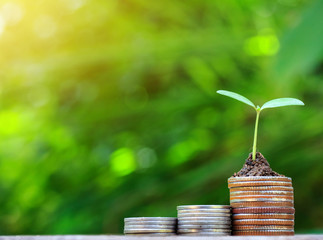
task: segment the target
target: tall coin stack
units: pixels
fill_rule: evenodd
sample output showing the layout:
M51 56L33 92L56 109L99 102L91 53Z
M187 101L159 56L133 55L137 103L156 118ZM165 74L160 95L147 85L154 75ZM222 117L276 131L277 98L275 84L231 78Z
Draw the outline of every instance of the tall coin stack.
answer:
M174 235L176 234L177 220L176 218L172 217L132 217L128 218L124 218L124 234L129 235L140 235L159 236L159 235L163 236Z
M177 207L178 213L178 226L177 233L183 235L208 236L222 236L231 235L231 207L228 205L185 205Z
M294 235L294 215L295 211L294 206L294 196L291 178L274 176L256 176L252 177L232 177L228 179L228 184L230 191L230 202L233 209L232 223L233 235Z

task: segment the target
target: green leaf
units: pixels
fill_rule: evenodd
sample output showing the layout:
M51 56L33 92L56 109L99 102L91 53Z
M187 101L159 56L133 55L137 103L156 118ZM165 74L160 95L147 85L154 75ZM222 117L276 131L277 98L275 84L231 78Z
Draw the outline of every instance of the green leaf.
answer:
M268 108L272 108L285 106L296 105L304 105L304 103L302 101L295 98L279 98L266 102L261 108L261 110Z
M323 4L323 0L318 0L314 1L309 1L311 4L309 8L303 13L295 27L288 30L281 41L281 47L278 53L274 67L274 69L278 79L286 78L294 76L296 74L303 74L309 72L319 64L320 64L323 56L323 46L322 42L323 34L323 13L322 15Z
M232 92L224 90L219 90L216 92L222 95L230 97L244 103L253 107L256 108L254 104L250 100L243 96L239 94Z

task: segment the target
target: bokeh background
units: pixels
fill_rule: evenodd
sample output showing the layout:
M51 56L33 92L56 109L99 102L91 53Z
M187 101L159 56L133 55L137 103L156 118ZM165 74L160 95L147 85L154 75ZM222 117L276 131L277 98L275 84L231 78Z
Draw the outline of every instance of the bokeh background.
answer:
M227 178L240 169L251 150L255 116L255 112L248 106L217 94L215 90L224 89L234 91L244 95L260 105L269 100L280 97L297 97L307 105L265 110L260 118L258 148L268 160L275 171L293 178L296 213L296 233L323 233L323 161L323 1L289 0L261 1L252 0L238 1L195 0L179 1L115 0L32 0L0 0L0 234L81 234L122 233L124 216L176 216L176 206L183 204L229 204Z

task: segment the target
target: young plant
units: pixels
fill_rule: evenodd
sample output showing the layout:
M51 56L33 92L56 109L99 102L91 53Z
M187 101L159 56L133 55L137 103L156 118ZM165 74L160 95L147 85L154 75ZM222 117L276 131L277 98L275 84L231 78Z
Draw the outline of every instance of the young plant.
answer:
M254 134L253 147L252 155L252 159L255 160L256 156L257 133L258 129L258 124L260 112L264 109L271 108L294 105L305 105L302 101L295 98L280 98L272 100L267 102L261 107L255 105L255 104L245 97L239 94L232 92L224 90L219 90L216 92L222 95L230 97L253 107L256 111L256 118Z

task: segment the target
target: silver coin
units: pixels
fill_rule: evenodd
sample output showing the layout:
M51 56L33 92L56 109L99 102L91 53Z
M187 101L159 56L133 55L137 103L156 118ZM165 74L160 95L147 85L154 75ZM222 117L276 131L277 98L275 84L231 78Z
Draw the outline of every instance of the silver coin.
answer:
M126 225L132 224L153 225L176 225L177 221L127 221L123 223Z
M177 233L197 233L206 232L210 232L214 233L212 232L225 233L230 233L231 231L232 230L222 229L190 229L186 228L188 229L178 229Z
M229 205L180 205L182 206L177 206L177 210L181 210L194 209L231 209L231 206Z
M195 236L227 236L231 235L232 232L225 233L215 232L202 232L190 233L186 233L182 232L184 233L178 233L179 235L183 235L190 236L188 235Z
M173 236L177 234L175 233L125 233L125 235L140 236Z
M124 222L124 225L166 225L164 226L169 225L176 225L177 223L177 221L173 222L156 221L127 221L129 222Z
M230 233L219 233L213 232L215 233L179 233L179 235L188 236L229 236L232 234Z
M203 221L228 221L232 218L228 217L179 217L178 220L178 222L183 221L192 221L196 222Z
M126 233L133 232L145 232L143 233L148 232L152 233L157 232L172 232L170 233L176 232L176 231L175 227L174 229L168 229L152 228L124 228L124 232L128 232Z
M177 224L177 222L170 223L160 222L152 221L148 221L150 222L125 222L124 225L126 226L135 225L150 226L148 225L162 226L166 226L164 227L169 226L167 227L172 226L178 225Z
M128 218L124 218L124 220L125 222L130 221L176 221L176 217L130 217Z
M178 213L178 218L189 217L229 217L232 215L229 213Z
M124 229L124 233L173 233L176 231L173 229Z
M176 227L176 225L150 225L136 224L133 224L129 225L125 225L124 228L127 229L153 229L151 228L160 229L175 229Z
M178 235L194 235L201 236L205 235L210 236L225 236L223 235L227 236L232 234L232 232L177 232Z
M177 210L178 214L195 213L231 213L231 209L188 209L184 210Z
M222 224L214 225L216 224L202 225L197 225L185 224L181 224L183 225L178 225L178 229L229 229L231 228L231 224Z
M222 234L231 235L232 231L220 232L203 231L201 231L191 232L187 231L189 232L178 232L176 233L180 235L185 234L196 234L203 235L201 234L215 235Z
M229 220L203 220L195 221L185 220L179 221L178 225L231 225L231 219Z

